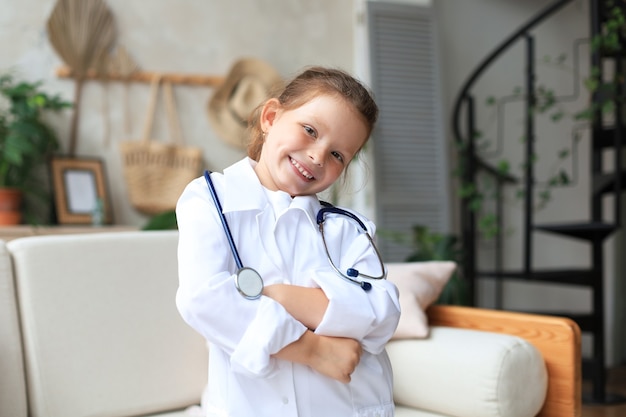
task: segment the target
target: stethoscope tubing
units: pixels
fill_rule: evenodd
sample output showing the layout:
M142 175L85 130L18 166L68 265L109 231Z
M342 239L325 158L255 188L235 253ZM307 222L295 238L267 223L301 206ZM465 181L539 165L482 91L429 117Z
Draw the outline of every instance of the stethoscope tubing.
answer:
M322 238L324 248L330 265L338 275L346 280L359 286L365 291L369 291L372 287L369 282L355 279L360 276L366 278L375 280L386 279L386 271L380 254L364 223L354 214L346 210L335 207L328 203L324 202L319 202L324 206L318 213L316 219ZM325 215L331 213L345 216L355 221L359 226L368 239L370 244L374 249L379 261L382 273L380 276L373 276L362 273L354 268L349 268L345 273L338 268L333 261L325 239L324 228ZM260 287L263 288L263 281L259 274L251 268L244 267L233 238L230 228L223 212L221 204L208 170L204 170L204 176L214 202L238 270L237 279L242 270L250 269L256 273L261 283ZM244 297L251 299L255 299L259 297L260 293L249 295L239 287L238 281L236 281L237 288Z
M243 264L233 239L229 226L223 213L221 204L216 192L208 170L205 170L204 175L206 181L212 197L217 208L218 213L221 221L224 228L227 239L238 269L240 270L244 268Z
M343 278L362 287L366 291L371 290L371 283L356 279L358 276L374 280L386 279L386 272L382 258L379 251L365 225L356 215L346 210L335 207L325 202L321 202L324 207L318 212L316 220L321 234L324 247L329 263L335 272ZM374 276L362 273L354 268L349 268L345 273L336 266L328 249L324 231L324 226L325 216L329 213L343 215L355 221L360 227L362 232L369 241L370 245L374 250L378 259L382 273L378 276Z

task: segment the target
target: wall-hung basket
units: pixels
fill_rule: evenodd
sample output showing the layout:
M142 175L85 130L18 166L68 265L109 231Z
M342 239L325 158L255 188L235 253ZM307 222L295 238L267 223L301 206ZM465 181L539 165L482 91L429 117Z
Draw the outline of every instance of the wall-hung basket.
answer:
M174 209L178 199L187 184L193 179L199 176L202 162L202 151L198 148L184 146L172 90L171 83L163 83L165 100L168 118L172 139L168 142L159 142L151 139L160 83L160 77L156 76L152 83L149 103L144 126L142 139L121 142L120 147L127 190L132 206L139 212L150 215L156 214Z

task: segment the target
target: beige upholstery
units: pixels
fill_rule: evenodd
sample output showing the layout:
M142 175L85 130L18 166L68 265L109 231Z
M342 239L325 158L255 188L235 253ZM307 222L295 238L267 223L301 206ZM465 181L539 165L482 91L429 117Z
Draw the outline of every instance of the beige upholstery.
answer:
M15 295L14 280L9 256L4 242L0 241L0 417L27 417L27 406L21 338Z
M203 340L181 320L176 309L174 299L178 282L176 254L177 232L137 232L32 237L14 240L7 244L13 257L23 330L30 409L30 417L77 417L94 416L105 417L141 415L183 408L198 401L207 377L206 346Z

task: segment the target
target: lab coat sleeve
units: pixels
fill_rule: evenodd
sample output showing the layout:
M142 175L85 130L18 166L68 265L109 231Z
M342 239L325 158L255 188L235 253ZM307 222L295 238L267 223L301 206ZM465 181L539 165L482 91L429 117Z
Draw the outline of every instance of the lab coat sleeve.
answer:
M221 348L230 355L232 370L254 377L268 377L275 369L276 361L269 356L301 337L307 328L292 317L280 304L265 296L255 300L244 299L238 292L234 284L234 273L237 269L222 225L204 179L200 177L189 184L179 199L176 210L179 233L178 256L179 286L176 296L177 307L184 320L211 343ZM219 191L220 177L213 176L214 182Z
M387 280L366 280L372 284L371 291L365 291L359 286L340 278L334 270L329 267L317 270L313 278L323 290L330 301L322 321L315 332L323 335L349 337L360 341L364 350L374 354L380 353L395 331L400 315L400 308L397 289L394 284ZM328 219L324 230L339 232L327 232L330 253L339 255L333 258L337 266L344 271L353 267L374 277L382 273L379 261L365 234L355 232L356 228L352 227L344 220ZM374 232L374 226L371 222L365 221L372 237Z

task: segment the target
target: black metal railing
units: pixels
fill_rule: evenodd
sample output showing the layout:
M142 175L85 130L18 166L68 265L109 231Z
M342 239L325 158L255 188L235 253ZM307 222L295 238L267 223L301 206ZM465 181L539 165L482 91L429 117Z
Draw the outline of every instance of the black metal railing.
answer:
M501 42L473 71L462 86L454 103L452 117L452 131L459 150L460 174L464 189L477 189L478 175L486 175L495 180L496 234L494 238L494 260L495 270L478 272L477 259L478 234L476 204L465 194L461 200L461 237L464 251L463 274L468 284L471 300L476 300L476 278L480 275L496 279L496 308L502 308L502 281L509 278L587 286L593 291L593 311L588 314L562 313L577 322L582 330L593 333L593 357L582 367L593 379L591 402L610 402L612 397L605 392L604 297L603 278L604 274L603 245L606 238L621 225L620 216L622 210L620 194L625 186L626 174L623 170L624 122L622 99L626 93L623 78L615 83L613 118L615 126L607 128L599 105L590 119L591 149L590 171L593 182L590 210L590 219L580 222L546 225L537 225L534 221L534 189L537 183L534 170L537 107L538 105L535 38L533 32L537 26L574 1L560 0L551 3ZM518 179L494 166L479 156L476 102L473 92L478 82L492 65L515 45L521 44L524 51L524 87L521 95L524 101L524 141L522 178ZM591 267L582 269L563 268L543 271L533 268L533 232L537 230L586 241L591 244ZM505 270L503 255L503 188L508 184L520 184L523 188L523 209L522 266L520 271ZM590 39L602 34L604 20L607 14L606 5L602 0L590 0ZM613 203L614 219L610 222L603 221L603 197L609 192L614 194ZM591 47L590 66L598 71L602 80L602 61L607 55ZM612 174L605 173L603 149L611 147L615 155ZM615 56L613 60L615 74L623 74L623 56ZM604 99L599 91L591 93L591 102L596 104ZM565 99L574 101L579 94L577 87L574 94ZM578 40L574 42L575 53L582 42Z
M531 30L574 0L557 0L542 10L502 42L475 68L461 88L454 106L452 117L453 135L459 147L463 164L461 180L465 184L475 184L478 172L485 172L495 179L498 189L496 193L496 216L500 222L502 199L501 187L505 184L519 182L516 178L501 173L477 155L475 139L477 133L476 122L475 100L471 90L490 66L513 46L522 41L525 43L525 139L525 172L523 181L526 192L524 198L525 213L524 226L524 253L523 268L526 274L530 272L532 261L532 241L531 230L533 211L533 189L534 181L533 164L529 162L534 154L534 107L536 99L535 90L535 53L534 40ZM461 204L461 224L463 245L466 255L463 267L470 289L470 297L475 298L476 244L477 229L475 211L464 198ZM496 243L502 241L502 227L497 227L495 254L496 274L502 265L502 245ZM465 120L465 134L461 129ZM496 304L501 304L499 296Z

